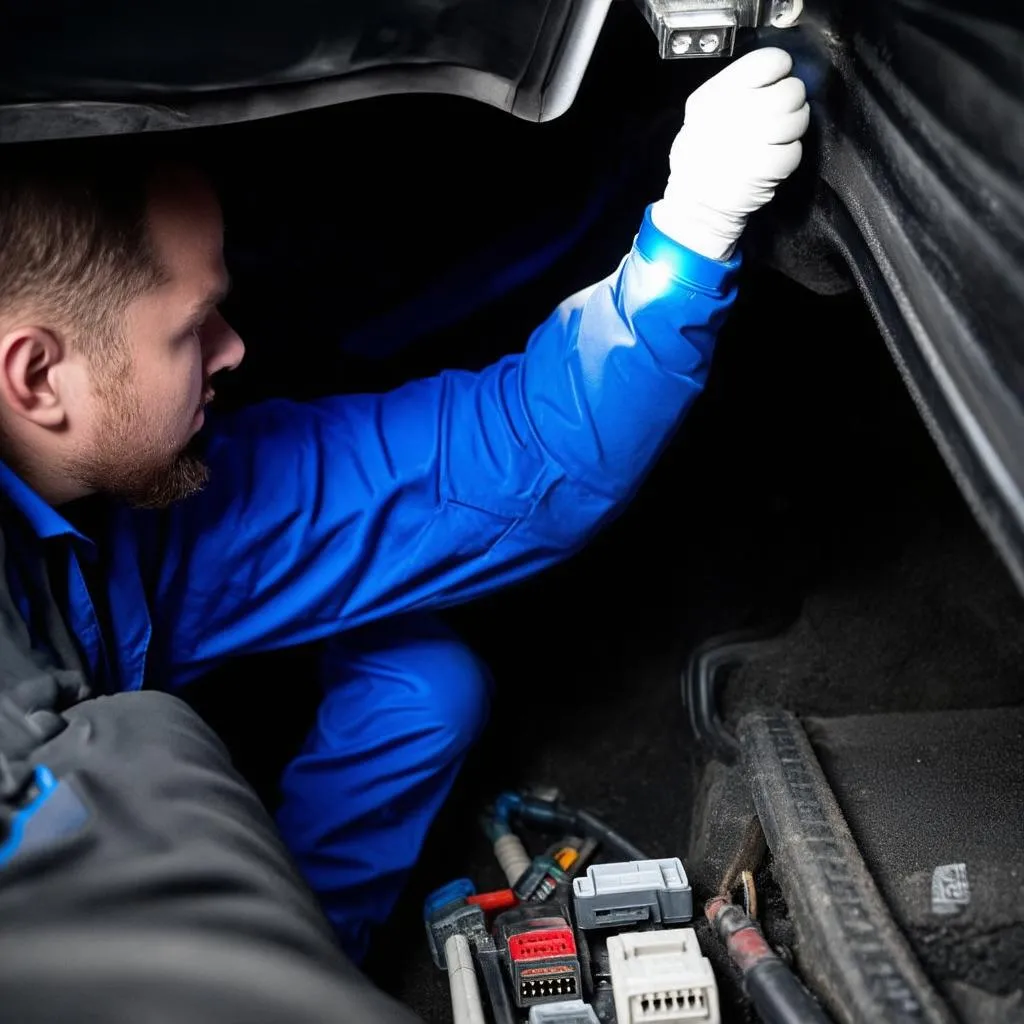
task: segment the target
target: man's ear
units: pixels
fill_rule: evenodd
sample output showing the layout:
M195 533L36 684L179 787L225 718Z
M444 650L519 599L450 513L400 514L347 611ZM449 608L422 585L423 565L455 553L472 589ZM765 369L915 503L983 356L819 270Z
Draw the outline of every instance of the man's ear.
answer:
M11 412L37 425L51 429L63 426L67 416L58 385L58 369L65 357L64 344L56 334L45 328L22 326L7 331L0 336L0 395Z

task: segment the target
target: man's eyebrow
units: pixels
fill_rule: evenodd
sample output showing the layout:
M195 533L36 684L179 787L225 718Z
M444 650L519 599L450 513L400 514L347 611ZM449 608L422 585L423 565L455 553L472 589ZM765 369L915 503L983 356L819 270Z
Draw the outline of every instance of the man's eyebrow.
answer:
M224 301L231 290L233 283L230 275L226 275L223 282L206 297L203 304L207 310L218 305Z
M231 289L232 282L229 276L223 283L194 305L186 322L186 330L199 325L209 314L214 308L224 301Z

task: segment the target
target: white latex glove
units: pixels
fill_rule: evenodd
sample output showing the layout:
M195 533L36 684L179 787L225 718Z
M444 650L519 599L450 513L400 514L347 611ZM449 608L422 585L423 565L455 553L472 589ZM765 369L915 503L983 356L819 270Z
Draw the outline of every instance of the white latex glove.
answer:
M769 47L742 56L692 93L686 104L684 124L674 141L670 155L670 175L664 197L652 205L651 216L656 227L677 242L713 260L730 259L749 215L772 199L777 185L797 169L803 152L800 140L810 123L804 83L789 75L793 61L785 51Z

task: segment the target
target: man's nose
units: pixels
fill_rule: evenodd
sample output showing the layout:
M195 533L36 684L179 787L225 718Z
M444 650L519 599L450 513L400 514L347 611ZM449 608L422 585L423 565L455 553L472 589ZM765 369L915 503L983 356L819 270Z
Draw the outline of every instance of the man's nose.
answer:
M233 370L240 364L245 354L245 345L241 338L220 314L216 313L207 326L205 341L205 370L208 377L222 370Z

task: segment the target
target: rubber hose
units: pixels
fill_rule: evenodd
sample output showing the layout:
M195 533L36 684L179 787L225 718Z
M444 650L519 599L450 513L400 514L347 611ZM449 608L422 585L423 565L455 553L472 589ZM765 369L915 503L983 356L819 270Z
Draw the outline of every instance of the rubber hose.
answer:
M705 914L718 936L725 945L732 961L739 968L756 1011L764 1024L830 1024L828 1016L771 947L755 923L738 907L723 897L716 897L706 904Z
M514 887L530 866L532 861L521 840L513 832L502 836L494 842L493 849L496 857L507 879L509 886Z

